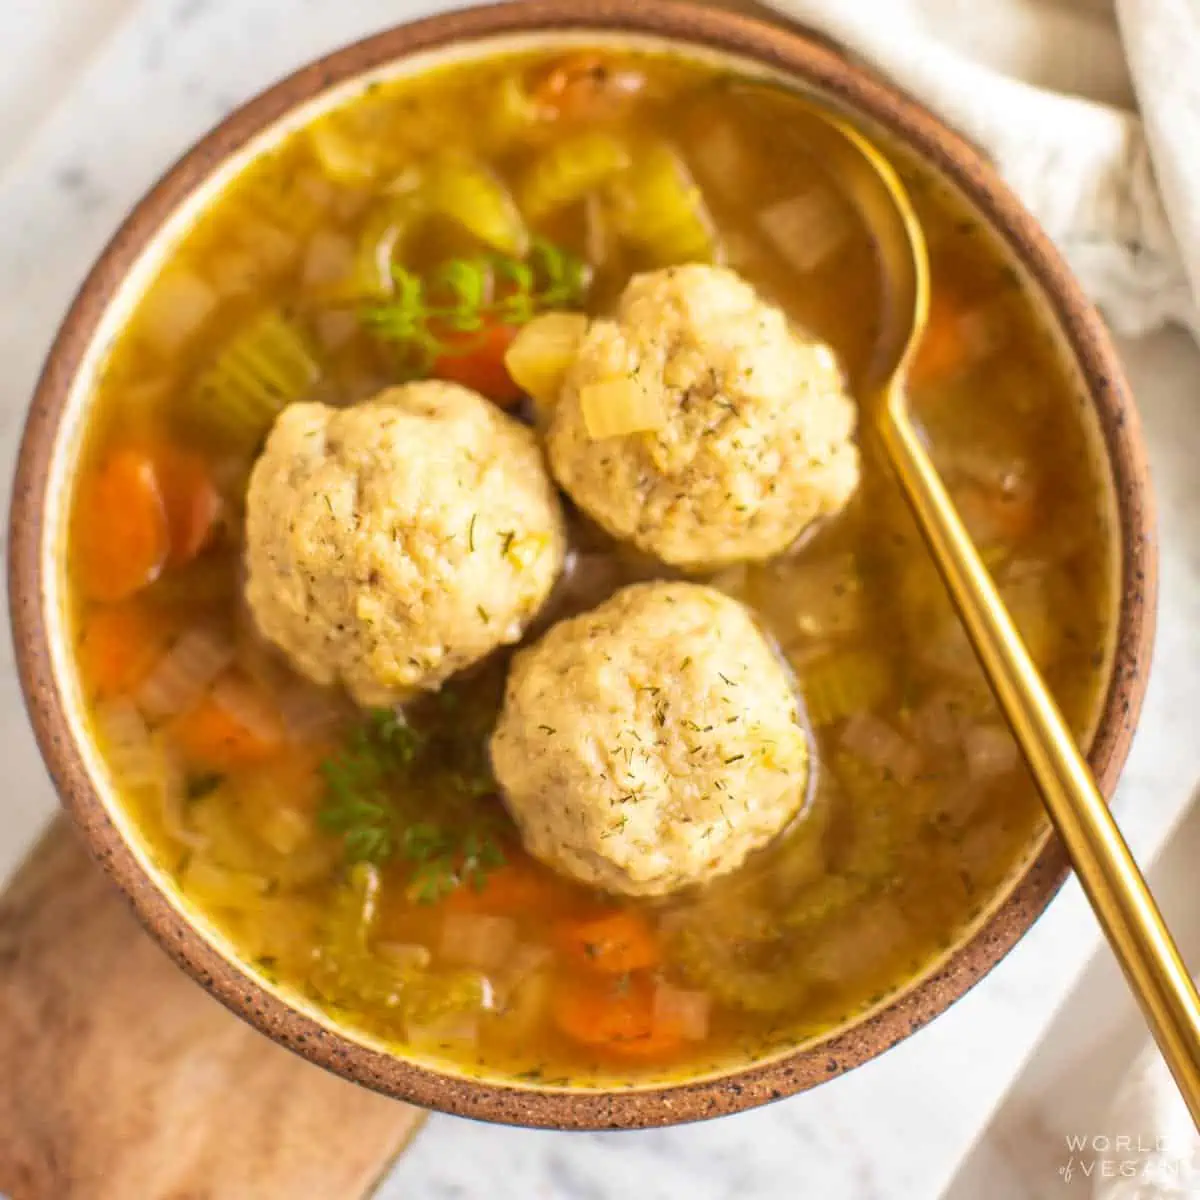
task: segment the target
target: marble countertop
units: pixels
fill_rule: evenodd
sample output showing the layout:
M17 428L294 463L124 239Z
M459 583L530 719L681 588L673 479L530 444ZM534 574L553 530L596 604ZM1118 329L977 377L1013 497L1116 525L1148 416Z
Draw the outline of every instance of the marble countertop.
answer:
M977 1140L1099 948L1098 934L1077 885L1071 882L1029 935L994 972L943 1017L881 1058L808 1094L757 1111L687 1128L644 1133L573 1135L502 1129L436 1116L384 1185L380 1196L506 1200L676 1200L771 1200L803 1194L836 1200L924 1200L946 1194L966 1161L983 1162ZM378 28L450 5L416 0L4 0L0 13L6 72L0 83L0 467L8 476L32 384L60 316L91 261L133 201L182 150L236 104L307 58ZM1200 671L1200 420L1200 354L1186 336L1174 331L1121 345L1143 412L1161 514L1162 596L1156 663L1144 719L1115 805L1139 859L1154 860L1185 811L1200 778ZM0 755L7 781L0 807L0 880L14 866L51 811L55 800L27 727L5 639L0 677Z

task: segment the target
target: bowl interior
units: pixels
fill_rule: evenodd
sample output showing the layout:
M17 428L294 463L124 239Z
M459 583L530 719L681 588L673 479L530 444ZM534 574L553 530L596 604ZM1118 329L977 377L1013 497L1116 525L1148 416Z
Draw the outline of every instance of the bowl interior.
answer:
M587 1091L536 1089L482 1072L478 1077L415 1054L401 1061L368 1036L344 1030L306 999L246 967L223 935L181 895L128 814L91 736L67 633L64 554L67 509L96 379L111 342L178 241L245 165L296 129L376 83L471 59L570 43L596 43L704 58L739 73L802 87L849 111L876 137L930 165L987 224L1043 310L1046 328L1071 368L1107 493L1111 525L1122 532L1121 614L1115 616L1107 688L1092 717L1092 764L1106 790L1114 784L1140 702L1151 632L1144 608L1153 592L1153 565L1145 538L1151 529L1140 444L1103 331L1028 218L978 164L932 121L815 47L733 18L666 7L657 17L633 14L634 4L604 6L583 29L546 17L568 6L538 5L438 19L351 49L285 83L235 116L179 165L134 213L86 284L55 346L27 429L14 506L13 593L20 666L36 729L61 792L97 850L162 943L219 998L273 1036L352 1078L419 1103L486 1118L557 1126L658 1124L746 1106L807 1086L873 1055L942 1010L1005 952L1045 905L1063 877L1064 861L1044 830L963 938L897 994L810 1046L792 1046L753 1064L728 1065L704 1075L628 1088L617 1079Z

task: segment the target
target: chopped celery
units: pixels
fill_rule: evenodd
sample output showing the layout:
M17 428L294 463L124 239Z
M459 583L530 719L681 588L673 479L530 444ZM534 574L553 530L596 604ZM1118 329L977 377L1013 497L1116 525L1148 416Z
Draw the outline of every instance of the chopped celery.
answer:
M656 140L641 147L635 155L630 169L615 179L611 191L616 221L623 237L651 258L655 265L664 266L687 262L713 262L720 256L715 228L700 191L680 158L668 144Z
M886 697L892 686L892 673L889 662L880 655L868 650L854 650L827 656L805 666L800 683L810 721L817 727L834 723L857 712L874 708Z
M440 215L459 225L491 249L503 254L524 258L530 247L529 233L517 207L506 187L486 166L479 162L445 159L434 162L423 174L417 193L420 202L429 213Z
M667 416L660 398L643 387L636 379L624 377L602 381L585 386L580 392L580 408L588 434L594 441L612 437L659 430L667 424Z
M547 415L556 402L565 376L588 326L587 317L576 313L552 312L541 315L522 328L506 352L505 364L515 383L532 397L540 415Z
M334 894L323 926L321 944L311 976L312 985L327 1001L352 1007L362 1005L394 1014L394 1032L422 1042L436 1039L438 1031L448 1031L458 1017L469 1020L493 1005L493 992L487 977L471 969L430 969L431 955L420 945L405 946L403 954L391 953L386 945L372 946L372 934L377 918L381 880L378 868L361 862L351 869L348 880Z
M259 444L283 407L300 398L317 382L320 372L301 334L277 311L267 311L238 332L199 379L191 397L191 415L197 424L232 444L251 447Z
M581 200L588 194L603 186L630 166L631 158L626 143L611 134L600 131L588 131L558 141L542 153L531 165L520 189L521 208L530 219L535 221Z

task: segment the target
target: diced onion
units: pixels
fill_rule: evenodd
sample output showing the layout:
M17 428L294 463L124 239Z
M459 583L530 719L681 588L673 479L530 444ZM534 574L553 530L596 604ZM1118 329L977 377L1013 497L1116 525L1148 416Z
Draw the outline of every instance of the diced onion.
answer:
M981 782L992 780L1015 770L1019 762L1019 750L1010 732L1003 726L996 724L977 725L966 733L963 743L968 772L972 779Z
M952 747L960 741L963 721L962 704L950 691L943 691L935 694L924 701L912 712L909 722L918 741L936 749L942 750Z
M696 138L691 154L691 160L704 185L727 199L738 199L754 164L733 121L718 119L705 125L702 136Z
M313 328L320 345L326 350L332 352L338 351L352 341L360 327L357 317L353 312L344 310L328 310L317 313L313 318Z
M353 268L355 257L355 244L345 235L321 228L310 239L306 248L302 271L302 283L310 288L342 282L349 276Z
M580 313L550 312L537 317L521 329L505 354L505 365L514 382L532 397L540 415L547 415L557 401L565 375L574 359L580 343L588 328L588 319Z
M414 1049L434 1050L474 1045L478 1041L480 1024L478 1015L467 1012L456 1012L442 1015L427 1021L419 1021L411 1018L405 1021L406 1040Z
M655 1027L671 1032L685 1040L702 1041L708 1036L710 1019L711 1000L705 992L681 989L661 981L656 985L653 1000L653 1022Z
M911 783L921 768L922 758L920 750L879 717L867 712L859 712L852 715L846 722L841 735L841 743L847 750L901 784Z
M174 355L204 324L219 304L219 294L204 281L184 268L176 268L163 275L151 288L140 311L138 328L147 341L163 355Z
M337 727L349 713L348 706L336 692L296 680L280 688L276 694L277 705L289 738L299 744L305 744L326 734Z
M104 705L97 709L95 719L97 733L109 763L125 785L135 788L159 783L164 773L164 761L161 748L156 744L142 715L131 702L121 699Z
M506 961L516 941L516 924L511 918L470 914L449 914L444 920L441 931L440 952L445 959L458 965L490 970L498 968Z
M427 947L417 943L400 943L383 941L376 943L373 948L375 954L384 959L391 965L403 971L423 970L429 966L433 958Z
M580 403L582 415L589 437L595 440L638 433L652 432L664 428L667 422L667 415L659 397L645 388L635 379L626 377L603 381L587 385L580 390Z
M794 269L802 273L813 271L839 250L849 237L851 230L850 218L838 198L827 187L815 187L772 205L759 213L758 224L771 243Z
M136 700L141 711L150 719L156 720L175 715L195 703L210 685L232 662L235 648L227 636L209 627L197 627L183 633L160 660L138 689Z

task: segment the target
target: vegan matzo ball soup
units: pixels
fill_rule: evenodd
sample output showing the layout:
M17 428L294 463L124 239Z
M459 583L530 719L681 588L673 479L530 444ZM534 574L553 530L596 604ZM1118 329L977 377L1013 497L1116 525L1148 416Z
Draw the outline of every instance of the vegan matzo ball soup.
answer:
M95 398L67 548L77 669L100 750L155 862L259 975L388 1047L461 1072L585 1086L696 1074L816 1038L895 993L927 969L991 907L1043 828L1040 805L898 492L861 427L851 395L871 352L883 296L870 239L815 161L772 154L772 137L713 67L675 57L582 48L478 61L371 88L253 162L198 219L113 346ZM994 241L932 177L905 167L933 256L934 306L911 380L915 408L955 500L1072 727L1088 736L1111 660L1116 538L1084 415L1029 293Z

